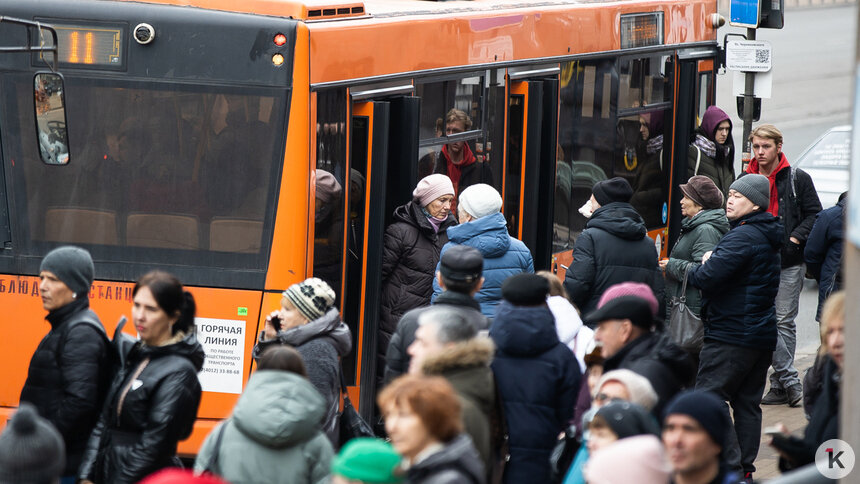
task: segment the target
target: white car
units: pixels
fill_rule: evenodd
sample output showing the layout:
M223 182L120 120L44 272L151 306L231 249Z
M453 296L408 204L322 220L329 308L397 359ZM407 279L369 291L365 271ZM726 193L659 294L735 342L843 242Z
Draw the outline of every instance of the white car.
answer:
M849 170L851 154L851 145L852 127L848 125L832 127L815 141L800 155L795 166L802 169L812 177L818 195L824 209L834 206L837 202L839 195L849 189Z

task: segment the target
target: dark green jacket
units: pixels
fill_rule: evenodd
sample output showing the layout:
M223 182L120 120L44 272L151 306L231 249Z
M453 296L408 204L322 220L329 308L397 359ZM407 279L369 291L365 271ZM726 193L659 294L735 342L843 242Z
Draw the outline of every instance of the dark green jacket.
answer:
M688 149L687 179L695 175L701 175L709 177L721 191L724 197L727 197L729 188L736 178L733 164L733 160L729 160L724 164L717 163L715 159L708 156L705 152L698 149L695 145L691 144ZM697 156L701 153L698 169L696 172Z
M680 237L672 248L666 270L666 282L667 314L670 309L670 303L673 297L680 297L684 272L689 268L700 266L702 257L704 253L713 249L722 237L729 229L729 225L723 209L709 209L702 211L691 219L687 218L682 220ZM688 283L686 290L686 304L696 315L700 314L702 304L700 291Z

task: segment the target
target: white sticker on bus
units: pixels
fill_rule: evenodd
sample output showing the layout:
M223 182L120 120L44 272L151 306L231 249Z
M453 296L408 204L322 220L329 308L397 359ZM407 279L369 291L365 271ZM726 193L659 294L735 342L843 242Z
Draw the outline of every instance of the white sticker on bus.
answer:
M204 365L199 374L199 378L203 391L238 394L242 393L242 385L244 362L245 330L246 321L205 318L196 318L197 336L206 354Z

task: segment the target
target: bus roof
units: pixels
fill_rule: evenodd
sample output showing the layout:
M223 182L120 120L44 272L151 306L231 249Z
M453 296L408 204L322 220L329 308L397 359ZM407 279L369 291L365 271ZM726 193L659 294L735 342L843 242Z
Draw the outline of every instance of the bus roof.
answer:
M412 15L436 15L521 9L541 9L547 7L558 7L593 4L614 4L619 6L633 3L658 5L668 3L688 3L683 0L655 1L611 0L541 0L532 2L525 0L461 0L445 1L423 0L316 0L297 1L293 0L243 0L238 2L234 0L119 0L193 7L198 8L281 17L289 17L300 20L324 20L356 16L389 17Z

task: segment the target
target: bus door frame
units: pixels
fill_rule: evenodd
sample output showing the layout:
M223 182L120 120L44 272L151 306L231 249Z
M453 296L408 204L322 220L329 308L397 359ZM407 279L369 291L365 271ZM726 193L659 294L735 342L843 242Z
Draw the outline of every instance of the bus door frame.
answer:
M669 201L668 239L664 245L666 252L673 247L679 236L681 223L680 202L683 195L676 187L685 182L688 166L687 152L697 121L697 112L700 75L700 61L707 59L713 60L716 53L714 49L698 49L690 51L679 51L675 59L674 134L673 138L675 158L671 175ZM711 62L711 71L715 63ZM709 89L713 89L713 81Z
M554 203L554 192L556 169L558 118L559 80L560 68L556 66L544 69L508 73L508 107L513 96L521 96L524 100L521 158L516 160L506 156L506 163L518 163L520 167L519 204L515 227L510 227L513 236L520 238L532 252L535 271L550 269L552 257L552 238ZM508 123L517 122L509 114ZM508 136L506 148L510 147L511 140ZM507 132L511 134L510 123ZM506 191L514 187L506 187Z
M417 173L420 99L407 93L393 96L389 90L381 99L363 98L360 93L351 93L348 147L349 166L353 167L357 142L366 143L366 174L364 200L365 207L360 276L360 296L346 289L344 299L344 309L350 308L347 298L360 297L357 347L352 350L360 353L355 380L361 386L357 400L359 413L371 424L376 423L375 412L378 332L382 284L381 273L385 231L395 207L409 202ZM357 118L367 119L367 132L361 140L357 138L360 134L355 128ZM347 278L355 277L355 272L347 270ZM345 287L353 287L347 279ZM350 313L344 317L356 317Z

